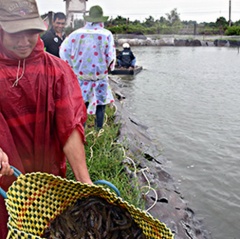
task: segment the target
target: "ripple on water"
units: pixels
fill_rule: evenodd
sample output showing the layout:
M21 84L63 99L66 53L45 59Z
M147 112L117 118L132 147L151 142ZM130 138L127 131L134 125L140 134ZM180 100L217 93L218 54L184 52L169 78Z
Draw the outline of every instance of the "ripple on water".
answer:
M138 61L138 65L143 65L145 70L136 76L127 90L131 93L128 100L128 104L135 116L149 127L149 132L154 139L159 141L164 154L169 160L170 170L178 183L183 194L195 211L202 217L212 233L214 239L232 238L239 238L239 218L240 192L239 188L240 174L239 169L240 147L240 125L239 121L240 109L239 105L240 99L239 56L234 48L217 48L165 47L157 48L158 52L155 56L156 47L135 47L134 52Z

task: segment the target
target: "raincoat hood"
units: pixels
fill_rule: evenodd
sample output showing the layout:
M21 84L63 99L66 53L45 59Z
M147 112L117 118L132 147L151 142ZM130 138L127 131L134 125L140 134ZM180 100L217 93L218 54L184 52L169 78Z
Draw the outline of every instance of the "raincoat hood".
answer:
M13 52L7 49L3 46L3 31L1 28L0 33L0 65L2 64L6 66L16 66L16 79L14 83L13 82L13 86L16 86L21 79L24 75L26 67L26 64L30 61L34 61L34 59L38 59L40 55L44 53L44 45L39 36L36 45L33 50L29 56L23 59L18 56Z

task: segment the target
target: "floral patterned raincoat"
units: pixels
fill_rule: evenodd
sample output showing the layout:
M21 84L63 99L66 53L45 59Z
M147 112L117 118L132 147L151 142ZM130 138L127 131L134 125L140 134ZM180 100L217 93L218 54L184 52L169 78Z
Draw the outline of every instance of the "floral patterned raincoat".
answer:
M105 105L115 101L114 100L108 80L108 73L109 67L112 71L114 68L116 56L116 52L113 35L109 30L105 29L103 23L93 23L87 22L85 26L73 32L65 39L60 48L60 57L68 63L72 68L77 77L82 90L84 101L89 103L87 110L88 114L96 114L96 105Z

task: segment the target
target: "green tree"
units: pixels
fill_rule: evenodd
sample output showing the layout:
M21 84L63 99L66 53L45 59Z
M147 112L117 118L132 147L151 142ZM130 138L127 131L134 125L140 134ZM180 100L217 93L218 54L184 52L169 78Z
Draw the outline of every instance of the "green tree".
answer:
M166 13L167 19L167 20L171 26L172 25L177 24L181 22L180 18L180 14L178 13L176 8L174 8L170 13Z
M111 20L111 24L114 25L123 25L128 23L128 19L126 18L120 17L122 16L117 16L117 18Z
M115 34L171 34L184 34L189 33L209 35L223 34L228 35L239 35L240 20L232 23L232 28L228 27L228 22L225 18L221 16L217 18L215 22L203 22L199 24L194 20L185 21L181 21L180 16L175 7L173 10L168 13L165 13L166 17L162 16L155 20L151 15L143 21L137 20L132 21L128 18L125 18L121 16L117 16L115 19L111 18L105 23L105 27ZM82 20L78 19L74 21L75 28L73 29L68 26L65 30L67 34L80 27L81 27L86 23ZM42 15L43 18L47 17L47 14Z
M226 31L225 30L225 35L240 35L240 26L230 26L232 27L228 27Z
M216 24L217 27L221 27L225 28L229 25L228 24L227 20L223 17L219 17L218 19L217 17Z
M155 21L153 17L151 16L149 16L149 17L145 19L144 26L147 27L153 27L155 23Z
M192 25L197 24L197 22L192 20L188 20L190 21L182 21L180 22L184 25Z
M235 22L234 25L236 26L240 26L240 20L239 20Z
M163 24L167 24L168 22L168 21L165 17L161 16L159 20L160 23Z

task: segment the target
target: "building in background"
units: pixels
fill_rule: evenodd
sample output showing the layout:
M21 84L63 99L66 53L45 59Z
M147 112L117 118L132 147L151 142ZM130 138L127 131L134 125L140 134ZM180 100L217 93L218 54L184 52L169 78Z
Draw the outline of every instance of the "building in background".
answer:
M64 0L62 1L66 2L66 11L67 21L66 26L68 26L72 28L74 28L74 23L75 15L80 13L81 14L85 15L86 11L86 4L87 0Z

